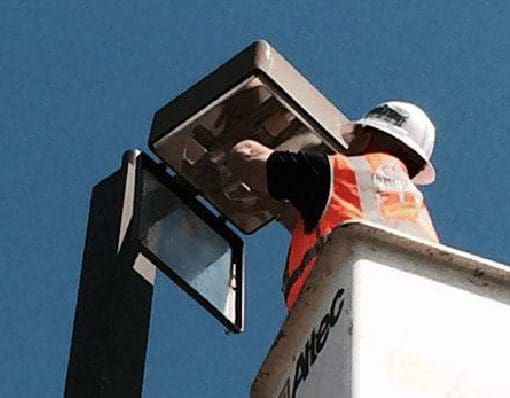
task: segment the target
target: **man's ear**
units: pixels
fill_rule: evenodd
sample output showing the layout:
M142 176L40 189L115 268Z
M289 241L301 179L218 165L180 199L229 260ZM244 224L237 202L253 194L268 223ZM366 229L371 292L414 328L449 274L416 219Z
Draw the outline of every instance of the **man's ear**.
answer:
M348 146L346 153L351 155L355 154L362 153L367 150L368 146L370 145L372 134L362 128L357 127L354 131L344 136Z

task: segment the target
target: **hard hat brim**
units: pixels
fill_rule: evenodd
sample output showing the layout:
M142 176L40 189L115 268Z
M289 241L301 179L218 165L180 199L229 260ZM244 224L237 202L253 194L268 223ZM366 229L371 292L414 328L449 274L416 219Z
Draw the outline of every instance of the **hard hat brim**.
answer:
M435 179L435 170L432 164L423 151L415 142L407 137L408 133L404 130L393 124L385 122L382 120L371 118L363 118L346 124L341 127L341 134L343 135L353 131L354 126L359 126L363 127L368 126L388 135L401 142L418 155L425 163L425 167L413 178L413 182L419 185L427 185L432 183Z

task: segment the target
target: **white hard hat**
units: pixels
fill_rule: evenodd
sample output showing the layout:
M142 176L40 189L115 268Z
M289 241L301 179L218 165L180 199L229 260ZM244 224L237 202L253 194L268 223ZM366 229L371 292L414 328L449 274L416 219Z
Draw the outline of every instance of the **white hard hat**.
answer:
M381 103L367 113L365 117L342 126L342 133L346 133L352 130L353 126L369 126L389 135L400 141L425 161L425 167L413 179L414 182L421 185L431 184L435 178L435 171L430 161L433 149L435 137L435 129L430 119L423 110L411 103L395 101Z

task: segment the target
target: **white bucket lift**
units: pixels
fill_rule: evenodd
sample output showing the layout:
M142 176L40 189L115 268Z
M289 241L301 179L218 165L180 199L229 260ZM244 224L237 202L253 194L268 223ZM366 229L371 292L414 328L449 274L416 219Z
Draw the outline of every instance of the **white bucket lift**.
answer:
M302 294L285 321L251 388L251 398L313 398L354 397L430 398L445 397L502 398L510 396L509 360L510 356L510 269L497 263L437 244L431 244L366 223L355 222L342 225L332 233Z

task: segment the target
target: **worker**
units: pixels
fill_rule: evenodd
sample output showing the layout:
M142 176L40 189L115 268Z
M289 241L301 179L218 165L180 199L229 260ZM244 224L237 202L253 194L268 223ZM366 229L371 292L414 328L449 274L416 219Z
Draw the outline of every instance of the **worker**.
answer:
M344 221L356 219L367 220L402 231L432 242L437 242L438 238L420 192L415 184L425 185L435 181L435 172L430 160L434 144L435 128L425 112L412 103L392 101L378 105L367 113L365 117L342 126L340 130L348 146L345 153L330 156L300 152L275 151L255 141L247 140L238 143L228 154L229 167L244 181L253 188L285 203L285 209L282 213L282 223L291 230L292 235L283 282L283 289L287 307L291 309L315 264L320 249L332 230Z

